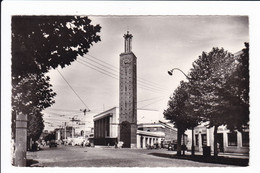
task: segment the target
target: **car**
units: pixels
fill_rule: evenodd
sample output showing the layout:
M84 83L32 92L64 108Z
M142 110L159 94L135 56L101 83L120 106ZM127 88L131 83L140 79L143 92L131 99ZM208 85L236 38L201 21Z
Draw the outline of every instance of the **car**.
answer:
M34 142L32 145L30 150L33 151L37 151L42 150L42 146L38 143Z
M51 140L49 144L50 149L52 147L57 147L58 144L54 141L56 140Z
M169 151L173 151L177 150L177 144L172 143L168 145L168 149Z

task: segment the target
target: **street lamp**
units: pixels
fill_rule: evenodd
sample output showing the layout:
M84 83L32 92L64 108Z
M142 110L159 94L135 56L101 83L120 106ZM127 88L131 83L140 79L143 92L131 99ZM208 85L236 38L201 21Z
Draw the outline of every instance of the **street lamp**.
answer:
M194 79L189 77L180 69L178 68L174 68L170 70L169 69L168 73L171 77L173 75L173 71L176 70L180 71L188 80ZM195 150L194 143L194 127L192 127L192 155L194 155L194 148Z
M187 79L192 79L188 77L183 71L178 68L173 68L173 69L168 71L168 74L172 76L173 75L173 71L176 70L177 70L183 73Z

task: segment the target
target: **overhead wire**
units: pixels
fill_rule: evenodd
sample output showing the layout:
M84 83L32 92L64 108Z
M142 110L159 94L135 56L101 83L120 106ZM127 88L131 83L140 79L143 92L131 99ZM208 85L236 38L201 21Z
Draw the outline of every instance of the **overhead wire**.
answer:
M79 63L94 70L99 72L110 77L114 79L119 80L119 79L115 77L105 73L106 72L103 72L97 69L92 67L92 66L87 65L89 64L85 64L79 61L76 61Z
M103 61L96 57L92 55L89 54L85 54L92 58L92 59L89 58L85 56L86 57L82 57L82 58L86 58L90 60L94 59L99 61L109 66L108 68L116 72L119 72L119 68L104 61ZM141 82L154 86L152 87L155 87L159 89L165 90L166 89L160 86L160 85L156 83L140 77L138 75L137 79L140 83ZM113 68L110 68L111 67Z
M58 69L56 69L61 76L71 89L79 99L84 105L88 110L90 110L83 100L81 98L69 83L61 73Z
M151 105L162 101L163 100L165 99L163 98L164 99L160 99L158 100L149 104L145 105L139 108L143 108Z
M105 69L95 65L92 63L84 61L86 60L78 59L82 62L83 60L83 62L88 64L89 65L93 66L98 69L106 72L107 73L109 73L111 75L116 75L114 76L118 77L118 74L115 74Z
M92 59L88 57L81 57L91 61L96 63L100 65L113 71L118 73L119 72L118 68L114 68L116 67L112 68L110 66L112 65L107 65L101 64L106 62L104 61L99 60L100 62L97 62L95 57L95 60ZM101 61L103 63L100 63Z
M119 76L115 77L117 75L115 74L110 73L108 74L106 73L100 70L98 70L102 68L96 69L96 68L91 66L88 64L78 61L77 62L79 63L90 68L99 72L103 74L113 78L117 80L119 80ZM155 91L150 88L146 86L141 87L139 86L137 87L141 88L147 90L147 89L151 91L152 92L153 92ZM115 76L112 76L113 75Z
M156 97L152 98L139 101L136 102L138 103L148 101L154 100L160 98L164 97L162 96L158 97Z
M159 85L154 82L149 81L145 79L138 77L137 76L137 81L141 83L143 83L147 85L148 84L151 88L151 86L156 88L159 89L164 90L166 89L159 86ZM108 63L106 63L106 62L99 59L91 55L87 54L87 55L96 60L100 60L99 61L108 65L112 67L113 67L113 69L109 67L109 69L111 69L116 72L119 73L119 71L118 67L116 67ZM93 60L87 57L83 57L83 58L87 58L89 60Z
M47 109L51 109L53 111L64 111L73 112L71 113L76 112L82 112L80 110L72 109L56 108L50 107Z
M103 74L113 78L117 80L119 80L119 75L106 70L107 69L104 69L93 64L85 61L81 59L80 60L79 62L77 59L77 62L92 69L97 71ZM154 92L168 94L166 91L167 90L163 90L151 87L144 83L140 83L140 80L137 86L142 89L148 90L152 92Z

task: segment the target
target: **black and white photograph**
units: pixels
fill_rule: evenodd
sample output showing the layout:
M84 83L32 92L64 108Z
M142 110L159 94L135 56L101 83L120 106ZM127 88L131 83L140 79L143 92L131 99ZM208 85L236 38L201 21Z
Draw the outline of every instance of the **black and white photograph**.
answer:
M8 12L9 37L10 52L7 67L10 75L4 79L9 83L9 92L4 94L3 87L1 93L10 98L4 103L10 110L5 112L6 134L4 143L8 143L8 158L4 164L12 168L25 167L44 168L48 167L63 168L69 167L80 168L189 168L193 167L214 168L249 168L252 164L252 138L254 129L251 125L256 122L252 116L254 106L251 96L255 90L251 88L253 80L251 54L252 26L250 13L224 14L210 13L205 14L161 13L135 13L131 5L122 13L98 13L88 12L87 2L83 4L78 12L72 4L72 9L61 13L52 11L48 13L36 12ZM260 141L253 140L257 146ZM1 125L1 134L5 131Z

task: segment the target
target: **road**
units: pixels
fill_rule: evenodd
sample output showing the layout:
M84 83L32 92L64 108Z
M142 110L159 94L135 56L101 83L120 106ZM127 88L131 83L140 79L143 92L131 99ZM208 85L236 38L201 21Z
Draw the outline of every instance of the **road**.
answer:
M205 163L197 162L193 161L176 159L170 158L160 157L152 155L152 153L163 153L174 154L174 151L168 151L165 149L154 150L140 149L126 149L104 148L99 148L72 146L66 146L60 145L56 148L47 148L47 147L40 151L32 152L27 152L27 158L40 162L31 166L56 167L225 167L228 165Z

